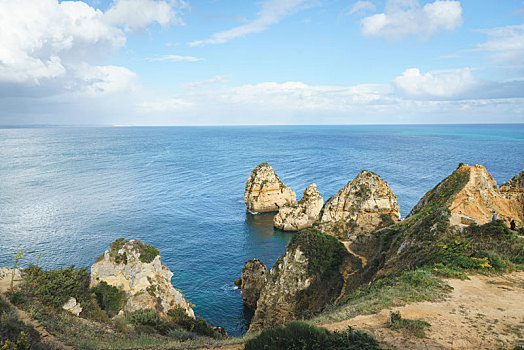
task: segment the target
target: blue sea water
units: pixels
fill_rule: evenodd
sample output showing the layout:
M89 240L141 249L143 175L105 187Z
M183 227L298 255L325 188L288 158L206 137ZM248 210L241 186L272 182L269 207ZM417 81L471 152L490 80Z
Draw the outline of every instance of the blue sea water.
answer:
M243 200L245 182L252 169L261 162L269 162L285 184L297 192L299 198L308 184L315 182L326 200L364 169L375 171L391 186L398 198L402 216L406 216L421 196L454 170L459 162L484 164L499 184L521 171L524 163L524 124L516 125L306 126L206 127L0 128L0 266L11 265L14 252L22 248L27 252L21 263L26 266L36 262L42 252L40 264L46 268L57 268L72 265L89 267L116 237L137 238L160 249L163 262L174 272L173 282L195 306L196 314L207 319L210 323L226 327L230 334L237 335L245 330L251 313L243 307L240 291L232 287L246 260L257 257L270 267L283 252L291 234L273 230L271 214L252 215L246 212Z

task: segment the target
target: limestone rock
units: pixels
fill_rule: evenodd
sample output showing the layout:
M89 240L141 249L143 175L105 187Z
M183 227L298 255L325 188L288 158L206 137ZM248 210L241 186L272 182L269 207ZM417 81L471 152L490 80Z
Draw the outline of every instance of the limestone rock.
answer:
M456 225L467 225L473 222L480 224L488 223L492 220L493 212L497 212L497 218L508 222L514 219L520 227L523 223L524 217L522 203L517 199L521 198L518 191L522 189L522 172L514 178L501 186L500 191L494 179L484 166L476 164L475 166L461 165L457 170L458 173L464 173L469 176L469 180L461 190L454 196L453 201L449 206L451 213L451 218L450 223ZM423 204L424 198L421 201L414 209Z
M386 227L399 221L400 217L399 205L394 194L389 185L373 172L364 170L332 197L327 200L322 210L318 228L322 231L326 233L345 238L352 235L363 233L370 233L381 228Z
M77 316L82 312L82 308L75 298L71 297L62 307L64 310L68 311Z
M286 231L297 231L302 229L311 227L320 217L320 213L324 202L317 189L316 184L311 184L305 190L302 198L298 203L297 207L288 207L280 209L274 218L274 226L279 229Z
M255 312L249 330L253 331L285 324L294 320L313 315L335 300L340 294L343 288L344 280L341 271L346 268L349 254L342 244L334 237L326 235L315 229L305 229L295 234L290 241L283 256L279 258L268 274L267 281L260 294Z
M258 259L251 259L246 262L242 270L240 288L242 291L242 297L245 305L252 309L256 309L257 302L259 298L261 290L263 289L267 280L268 271L266 266Z
M524 169L521 172L503 184L499 188L501 194L504 198L520 203L520 210L523 216L524 214Z
M6 267L0 267L0 279L9 278L10 280L13 275L13 269L14 271L14 276L15 280L19 279L22 277L21 274L21 270L18 268L15 269Z
M192 306L184 297L180 291L174 288L171 282L173 274L161 261L156 248L147 245L138 240L127 240L119 239L111 244L111 249L107 250L91 268L91 283L92 287L103 281L124 291L128 295L123 311L130 312L146 308L153 308L163 317L167 314L168 310L177 307L182 307L189 316L194 317Z
M250 212L265 212L274 211L284 207L292 206L296 205L296 194L288 187L283 184L275 173L272 167L267 163L262 163L255 168L248 179L245 188L245 193L244 197L247 208Z

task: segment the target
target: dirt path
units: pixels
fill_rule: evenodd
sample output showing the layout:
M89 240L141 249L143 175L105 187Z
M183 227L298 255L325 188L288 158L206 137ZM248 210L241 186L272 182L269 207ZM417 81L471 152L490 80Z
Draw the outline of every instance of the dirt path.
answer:
M347 282L350 281L350 276L357 271L350 272L353 267L350 263L348 265L343 273L344 283L341 290L340 295L335 299L334 304L336 305L342 299L345 294ZM367 264L367 259L363 256L357 254L351 250L350 246L353 241L349 240L344 240L346 241L341 241L348 252L353 255L361 259L363 267Z
M15 312L17 319L29 326L32 326L40 335L42 343L46 343L58 349L73 350L74 348L63 343L55 337L46 331L46 330L38 321L31 318L29 314L13 305L9 302L8 298L5 297L5 293L9 291L10 287L11 279L10 275L0 279L0 297L3 297L12 307ZM15 279L14 284L16 286L21 282Z
M401 307L383 310L377 314L369 315L363 315L347 320L322 326L330 330L345 330L349 326L369 332L378 340L398 349L514 349L516 345L524 344L524 272L517 272L512 274L496 277L478 275L470 276L471 280L460 280L454 279L445 281L454 289L447 300L440 302L424 302L414 303ZM402 332L393 331L388 326L389 315L390 311L399 311L404 319L421 319L430 323L431 327L426 338L416 338L412 336L404 336Z

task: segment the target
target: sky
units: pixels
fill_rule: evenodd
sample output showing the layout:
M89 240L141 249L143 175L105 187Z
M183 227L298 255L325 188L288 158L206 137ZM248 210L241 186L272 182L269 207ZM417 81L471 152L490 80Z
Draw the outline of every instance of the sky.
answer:
M524 123L524 1L520 0L434 0L259 0L95 0L73 1L43 0L0 0L0 125L39 124L82 125L210 125L311 124L498 123Z

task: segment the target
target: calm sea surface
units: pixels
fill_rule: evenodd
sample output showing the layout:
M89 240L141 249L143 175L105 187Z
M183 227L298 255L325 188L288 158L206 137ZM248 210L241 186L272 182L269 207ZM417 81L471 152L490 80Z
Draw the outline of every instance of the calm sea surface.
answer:
M0 266L11 265L14 252L19 249L27 250L21 265L34 264L42 251L41 265L49 269L72 265L89 267L114 239L121 237L140 239L159 248L164 263L174 272L173 284L195 305L195 312L213 324L226 327L230 334L237 335L245 330L250 314L243 306L240 291L232 287L246 260L257 257L270 267L284 251L291 234L273 230L271 215L253 215L246 213L243 197L245 182L252 169L261 162L269 162L285 184L291 187L299 199L307 185L314 182L326 200L364 169L373 170L387 181L397 196L404 218L421 196L454 170L460 162L485 165L499 184L514 176L524 168L524 124L515 125L376 126L196 127L68 128L0 128Z

